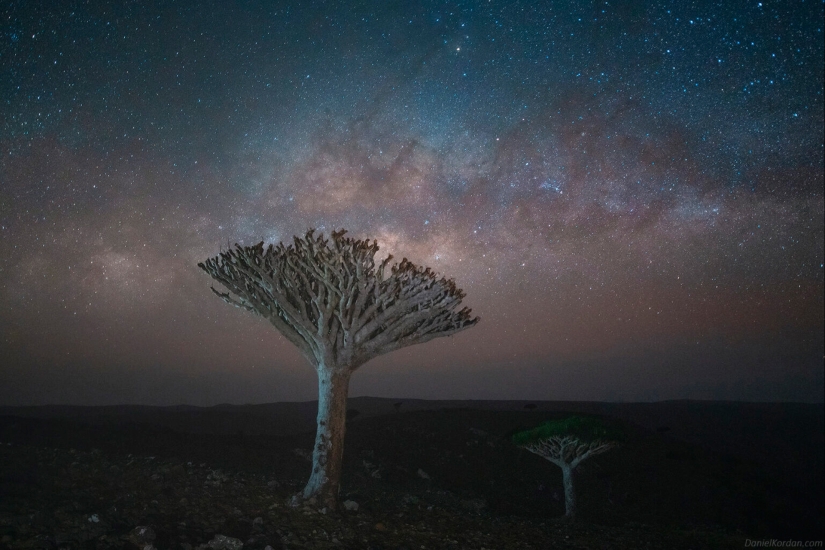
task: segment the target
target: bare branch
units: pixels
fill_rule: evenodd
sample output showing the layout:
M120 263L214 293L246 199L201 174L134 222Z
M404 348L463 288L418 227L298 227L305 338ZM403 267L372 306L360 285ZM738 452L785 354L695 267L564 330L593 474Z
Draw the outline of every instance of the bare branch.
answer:
M525 449L546 459L561 467L566 466L573 468L588 458L605 452L615 447L617 443L611 441L597 440L590 442L583 442L573 436L553 436L524 446Z
M379 249L377 242L347 238L344 231L333 231L330 240L310 229L302 238L295 237L291 245L263 246L263 242L247 247L238 245L198 265L228 289L227 293L214 292L229 303L265 317L316 365L323 364L353 369L375 356L407 346L425 342L437 337L452 335L473 325L478 321L467 307L456 311L464 295L452 280L437 277L430 269L417 266L405 258L398 264L389 266L393 256L387 256L376 268L375 255Z

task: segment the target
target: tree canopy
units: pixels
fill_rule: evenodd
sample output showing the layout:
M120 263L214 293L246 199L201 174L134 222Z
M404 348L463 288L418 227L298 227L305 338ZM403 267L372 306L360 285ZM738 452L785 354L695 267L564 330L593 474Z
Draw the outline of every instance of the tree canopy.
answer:
M571 416L562 419L550 420L532 429L519 432L513 435L512 440L516 445L523 446L530 445L554 437L574 437L584 443L588 443L601 440L606 441L622 441L625 437L624 431L613 424L594 417L584 416Z
M429 268L421 268L405 258L387 269L392 259L392 254L376 265L375 256L379 249L376 241L360 240L345 237L346 230L333 231L330 240L310 229L303 238L295 237L292 244L236 246L198 265L230 291L212 290L228 303L265 317L314 364L330 362L355 368L371 358L406 346L425 342L437 337L451 335L477 323L468 307L455 311L465 295L452 279L440 278Z

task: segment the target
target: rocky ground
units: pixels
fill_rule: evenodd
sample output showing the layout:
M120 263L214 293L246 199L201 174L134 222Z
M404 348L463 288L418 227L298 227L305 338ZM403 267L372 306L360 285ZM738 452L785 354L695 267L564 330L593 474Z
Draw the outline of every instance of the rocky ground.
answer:
M306 469L306 451L296 446L286 453L299 468L277 468L269 472L255 466L228 468L175 456L161 456L90 447L47 446L35 437L33 442L0 443L0 549L37 548L83 549L87 548L194 549L336 548L347 549L472 549L477 550L567 548L576 549L743 548L745 536L728 531L624 522L605 526L591 520L572 525L542 517L507 514L503 508L489 506L485 500L445 490L416 473L419 483L387 483L379 473L388 463L357 453L361 472L347 475L343 497L351 509L332 512L306 505L291 507L288 502L306 481L291 474ZM57 435L51 441L66 442ZM37 431L26 425L27 434ZM109 433L107 441L118 439ZM143 447L153 446L144 440Z

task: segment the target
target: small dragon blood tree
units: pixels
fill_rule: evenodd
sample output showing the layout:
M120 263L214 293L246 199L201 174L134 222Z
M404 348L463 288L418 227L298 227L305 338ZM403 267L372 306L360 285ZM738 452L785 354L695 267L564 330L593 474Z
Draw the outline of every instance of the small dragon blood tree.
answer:
M517 433L513 436L512 441L517 445L548 460L562 469L565 498L565 519L573 521L576 515L576 499L574 481L574 470L582 462L591 457L605 452L617 446L622 435L619 430L593 417L572 416L564 419L548 421L535 428Z
M292 244L238 246L197 265L229 290L225 292L212 289L224 301L265 318L288 340L296 346L317 372L319 384L317 430L310 478L301 495L304 499L313 498L332 510L337 506L346 422L346 403L350 378L357 368L374 357L408 346L451 335L472 326L478 321L466 307L456 311L465 295L451 279L440 278L428 268L419 267L405 259L386 270L393 257L389 256L376 266L374 258L379 248L376 241L347 239L344 230L332 232L330 241L310 229L303 238L295 237Z

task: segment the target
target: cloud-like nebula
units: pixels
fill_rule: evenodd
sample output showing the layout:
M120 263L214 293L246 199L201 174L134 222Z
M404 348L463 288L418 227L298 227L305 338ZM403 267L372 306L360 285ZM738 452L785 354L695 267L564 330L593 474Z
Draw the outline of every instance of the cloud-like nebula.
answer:
M821 37L822 5L755 7L737 3L707 10L675 4L552 6L384 5L370 2L348 11L332 6L228 5L103 5L88 7L13 6L0 36L0 154L0 403L209 403L313 399L314 377L297 353L263 321L216 301L196 263L237 242L283 241L312 227L326 232L343 227L359 238L378 239L382 254L406 257L455 279L482 322L456 337L393 353L367 364L353 380L353 393L402 397L620 400L690 398L821 401L823 342L823 49Z

